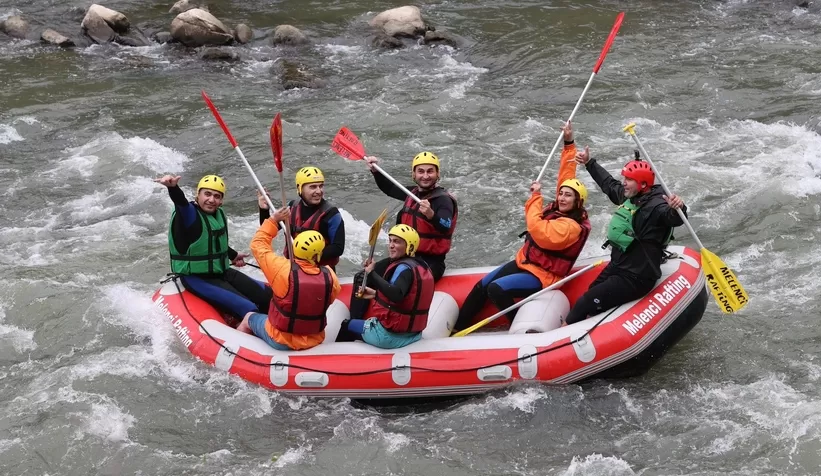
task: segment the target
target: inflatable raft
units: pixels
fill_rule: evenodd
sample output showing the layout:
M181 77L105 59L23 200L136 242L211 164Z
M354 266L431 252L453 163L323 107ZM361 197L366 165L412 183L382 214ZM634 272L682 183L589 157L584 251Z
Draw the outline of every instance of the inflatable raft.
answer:
M341 321L349 317L348 307L351 290L351 279L343 280L343 292L329 309L325 343L300 352L276 351L255 336L242 333L227 325L221 314L205 302L189 293L177 278L166 281L153 297L155 303L164 313L183 345L199 359L254 383L282 392L296 395L380 399L478 394L519 381L536 381L551 384L567 384L591 378L621 378L643 374L700 321L707 303L705 280L698 252L679 246L671 246L672 258L662 265L663 276L647 296L572 325L561 326L561 320L603 267L592 270L568 283L560 290L552 291L522 306L509 329L505 318L499 327L479 330L465 337L448 337L460 306L475 283L493 267L449 270L437 285L428 325L420 341L400 349L382 350L361 342L334 343ZM488 304L476 321L497 311ZM595 258L577 262L577 269L592 263Z

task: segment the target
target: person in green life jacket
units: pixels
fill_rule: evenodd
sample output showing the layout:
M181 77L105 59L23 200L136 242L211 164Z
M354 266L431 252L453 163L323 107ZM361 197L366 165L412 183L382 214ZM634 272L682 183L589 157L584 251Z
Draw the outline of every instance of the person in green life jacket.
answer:
M178 185L181 176L166 175L154 181L165 186L175 207L170 220L168 239L172 271L178 275L186 289L207 302L220 311L240 321L249 312L267 313L273 292L270 287L230 267L243 267L249 254L237 252L229 246L228 225L222 206L226 190L225 182L216 175L206 175L198 183L195 201L189 202Z
M676 209L687 210L681 198L676 195L666 196L661 185L654 185L655 175L649 164L637 158L627 163L621 170L622 182L616 180L589 155L589 146L576 154L576 162L585 166L592 178L613 203L619 207L608 225L606 245L611 246L611 261L572 308L566 319L567 324L572 324L644 296L654 287L661 274L660 268L665 248L672 237L673 228L684 224Z

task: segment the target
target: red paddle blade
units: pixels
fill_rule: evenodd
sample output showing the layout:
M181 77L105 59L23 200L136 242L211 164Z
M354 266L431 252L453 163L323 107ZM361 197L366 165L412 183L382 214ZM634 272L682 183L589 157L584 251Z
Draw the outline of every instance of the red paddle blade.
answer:
M270 130L270 139L275 165L279 173L283 172L282 157L283 153L282 148L282 131L281 114L277 113L272 123Z
M618 32L624 18L624 12L620 12L617 17L606 42L598 60L596 64L593 69L593 73L597 73L602 65L609 50Z
M361 143L356 135L346 127L342 127L335 137L331 145L331 149L338 154L343 157L350 160L360 160L364 157L365 153L364 147Z
M220 114L204 90L202 90L201 93L204 100L227 137L233 148L236 148L238 145L227 126L223 120Z

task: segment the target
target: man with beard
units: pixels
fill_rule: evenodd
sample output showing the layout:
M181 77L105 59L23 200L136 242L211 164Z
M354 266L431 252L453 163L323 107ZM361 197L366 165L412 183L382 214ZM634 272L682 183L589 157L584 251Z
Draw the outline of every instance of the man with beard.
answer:
M617 181L589 155L589 147L585 148L575 156L578 163L584 165L596 183L618 208L607 228L607 244L612 247L610 262L591 285L587 292L577 301L566 319L567 324L573 324L594 315L644 296L654 287L661 274L660 268L665 248L672 236L673 228L684 224L676 210L680 208L686 215L686 206L678 195L665 196L661 185L654 185L655 175L650 165L638 158L627 163L621 170L622 182Z
M195 202L189 202L178 185L181 176L166 175L154 181L167 187L175 208L171 218L168 236L172 271L179 275L185 288L221 311L234 317L239 323L248 312L267 312L272 295L272 289L229 266L243 267L248 254L236 252L228 244L228 231L227 222L222 206L226 189L224 181L216 175L207 175L198 182Z
M445 258L451 246L451 239L457 225L458 209L456 198L445 189L437 185L440 178L440 162L437 156L430 152L421 152L415 156L411 164L412 178L416 185L408 189L422 201L417 203L374 168L379 161L377 157L369 156L364 158L374 176L376 182L381 191L392 198L404 201L404 205L397 215L396 224L405 224L417 231L420 238L420 242L416 257L426 262L430 267L434 280L438 281L445 272Z
M300 199L289 202L291 222L291 234L293 238L304 231L313 230L321 233L326 243L318 266L330 266L333 270L344 252L345 244L345 229L343 220L337 208L330 205L324 198L324 176L320 169L312 166L306 166L298 171L295 178L297 191ZM262 195L258 194L258 199L260 210L260 225L270 216L267 203ZM289 252L286 248L283 253L285 257L289 257Z

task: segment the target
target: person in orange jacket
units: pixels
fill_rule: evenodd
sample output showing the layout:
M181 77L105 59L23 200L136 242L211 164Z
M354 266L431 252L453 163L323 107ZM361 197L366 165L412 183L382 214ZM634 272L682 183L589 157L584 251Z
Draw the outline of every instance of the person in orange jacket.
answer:
M291 212L286 206L275 212L272 217L264 221L251 241L250 248L273 291L273 296L268 314L250 312L244 318L237 330L255 335L277 350L302 350L314 347L323 342L327 323L326 312L341 291L338 278L329 266L317 266L325 246L324 237L315 230L303 231L294 238L294 263L283 256L276 255L272 247L272 241L278 234L277 223L286 219Z
M531 195L525 204L526 231L524 244L517 254L515 259L490 272L476 284L469 294L460 310L454 331L460 331L470 326L475 316L489 298L500 311L514 305L514 299L526 297L558 281L569 273L585 244L591 228L584 205L587 198L587 189L576 177L575 147L572 126L569 121L563 128L564 142L556 191L556 200L544 207L540 184L534 181L530 188ZM516 314L515 310L506 315L512 321Z

